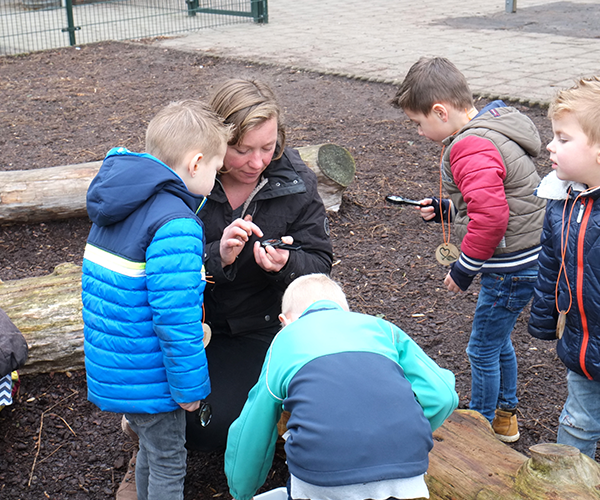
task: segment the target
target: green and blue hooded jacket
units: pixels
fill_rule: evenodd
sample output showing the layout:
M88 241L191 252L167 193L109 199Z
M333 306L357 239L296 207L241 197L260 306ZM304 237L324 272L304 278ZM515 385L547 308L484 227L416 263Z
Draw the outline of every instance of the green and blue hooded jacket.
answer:
M225 458L225 468L231 495L238 500L249 500L263 483L271 466L278 434L277 423L284 409L290 412L285 450L290 473L308 483L321 486L336 486L418 476L428 471L428 452L433 448L432 431L441 425L458 404L454 374L436 365L408 335L391 323L376 317L345 311L333 301L318 301L308 308L301 317L281 330L274 339L267 353L259 380L251 391L240 416L230 427Z

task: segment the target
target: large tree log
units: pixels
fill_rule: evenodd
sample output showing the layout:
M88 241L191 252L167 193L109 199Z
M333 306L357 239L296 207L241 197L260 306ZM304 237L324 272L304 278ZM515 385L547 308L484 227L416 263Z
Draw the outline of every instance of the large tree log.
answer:
M589 500L600 500L600 466L573 447L555 444L539 444L530 448L532 455L530 459L498 440L487 420L477 412L466 410L456 410L434 434L434 447L430 455L430 464L426 480L429 487L431 500L459 499L464 500L546 500L550 499Z
M23 334L29 346L29 357L24 367L19 371L24 374L36 373L63 372L73 370L80 370L84 368L82 307L81 298L81 267L74 264L61 264L55 268L54 272L47 276L0 282L0 308L4 310L14 324Z
M86 163L22 171L0 171L0 224L20 222L40 222L50 220L86 216L86 193L90 183L100 168L101 162ZM318 190L327 210L337 211L341 203L343 190L352 182L355 172L355 161L347 150L334 144L324 144L297 148L301 156L308 166L318 175Z
M432 500L545 500L549 499L600 500L600 467L592 460L575 449L564 445L543 444L532 447L530 459L496 439L489 423L478 412L457 409L434 435L434 447L430 455L430 465L426 479ZM20 373L24 374L84 369L82 309L81 298L81 268L73 264L61 264L50 276L0 282L0 306L24 335L29 345L29 359Z

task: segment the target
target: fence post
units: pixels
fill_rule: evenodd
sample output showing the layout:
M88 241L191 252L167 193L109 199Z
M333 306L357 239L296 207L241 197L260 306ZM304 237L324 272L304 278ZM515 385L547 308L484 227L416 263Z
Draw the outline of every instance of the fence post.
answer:
M185 0L187 4L188 8L188 16L196 16L196 11L199 7L199 0Z
M65 8L67 16L68 27L61 30L63 32L69 32L69 37L70 45L72 46L76 45L75 31L80 30L82 27L76 27L74 24L73 7L72 0L66 0L65 4Z
M259 23L264 24L268 23L268 0L251 0L251 8L254 20L255 23Z

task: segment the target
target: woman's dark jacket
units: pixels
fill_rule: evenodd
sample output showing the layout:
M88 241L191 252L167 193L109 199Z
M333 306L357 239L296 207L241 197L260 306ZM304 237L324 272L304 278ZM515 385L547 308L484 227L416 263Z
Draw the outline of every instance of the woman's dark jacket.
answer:
M254 196L244 212L234 214L219 179L199 215L205 225L206 245L205 263L208 283L204 295L206 319L216 334L247 335L268 339L280 329L279 316L282 296L287 285L297 277L309 273L329 273L332 265L332 249L326 212L318 192L316 175L304 163L295 149L286 148L282 157L269 165L262 175L268 181ZM294 237L294 243L301 245L302 249L290 251L289 260L283 269L276 273L266 272L256 264L253 253L253 244L258 239L254 234L232 265L222 268L219 247L223 230L234 220L249 214L264 233L263 239L278 238L288 235Z

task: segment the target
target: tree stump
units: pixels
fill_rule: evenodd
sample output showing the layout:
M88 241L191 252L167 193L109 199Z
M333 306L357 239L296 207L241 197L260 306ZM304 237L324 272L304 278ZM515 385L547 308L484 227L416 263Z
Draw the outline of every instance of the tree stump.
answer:
M21 171L0 171L0 224L15 223L28 223L87 216L86 196L89 185L103 162L86 163ZM328 211L339 211L343 192L352 181L355 174L355 161L347 150L335 144L323 144L298 148L300 155L307 165L316 173L318 180L318 191Z

